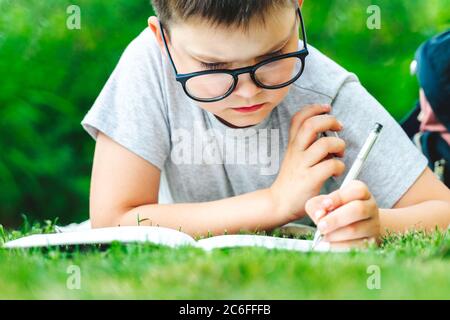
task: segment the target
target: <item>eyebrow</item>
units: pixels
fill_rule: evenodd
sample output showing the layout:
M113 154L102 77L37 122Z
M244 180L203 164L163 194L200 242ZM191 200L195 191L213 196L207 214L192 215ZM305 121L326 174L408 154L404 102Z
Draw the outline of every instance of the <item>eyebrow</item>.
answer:
M295 22L287 38L278 43L265 53L255 58L263 58L270 55L272 53L283 48L290 39L292 35L292 32L297 28L295 28L297 24L297 18L296 16ZM215 64L229 64L232 62L221 61L218 58L205 56L200 54L198 54L192 53L194 54L190 54L194 59L199 60L208 61L208 63Z

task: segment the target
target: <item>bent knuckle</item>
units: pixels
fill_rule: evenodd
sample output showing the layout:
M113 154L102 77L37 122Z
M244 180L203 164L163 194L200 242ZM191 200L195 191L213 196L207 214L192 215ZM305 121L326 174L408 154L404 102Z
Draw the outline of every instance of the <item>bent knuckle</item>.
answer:
M338 123L338 122L337 118L333 115L328 114L327 116L326 114L326 117L330 123Z
M345 149L346 148L346 144L345 140L344 140L340 138L335 138L338 139L338 143L339 143L341 149Z
M305 120L302 125L303 129L308 132L314 131L315 127L314 122L312 118L309 118Z
M334 168L337 172L341 172L345 170L345 163L343 161L336 159L332 159Z
M316 104L311 104L306 107L305 110L313 111L314 110L318 110L322 109L322 105L315 103Z
M323 150L327 150L328 151L332 146L332 141L330 141L330 139L326 137L323 137L317 140L318 146L319 148Z
M332 162L333 169L336 171L339 171L341 169L342 165L341 166L341 161L337 160L338 159L333 159Z
M353 193L357 195L358 198L364 198L366 197L368 193L368 189L366 185L362 181L356 180L355 179L352 183L352 187Z
M346 145L344 140L340 138L333 137L329 137L328 140L327 146L329 149L344 150L345 150Z

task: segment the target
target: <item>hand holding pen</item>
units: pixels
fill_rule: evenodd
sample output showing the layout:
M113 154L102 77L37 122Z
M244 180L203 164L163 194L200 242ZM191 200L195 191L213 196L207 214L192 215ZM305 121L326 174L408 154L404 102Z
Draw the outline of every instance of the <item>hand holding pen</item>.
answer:
M368 156L383 126L377 123L364 144L356 159L339 189L327 195L320 195L308 200L305 206L305 210L312 219L318 225L318 230L315 235L313 243L313 248L318 244L323 237L328 242L332 242L335 247L340 247L357 246L362 244L367 240L377 240L380 234L379 215L378 207L374 198L364 183L360 181L355 180L362 168L364 163Z

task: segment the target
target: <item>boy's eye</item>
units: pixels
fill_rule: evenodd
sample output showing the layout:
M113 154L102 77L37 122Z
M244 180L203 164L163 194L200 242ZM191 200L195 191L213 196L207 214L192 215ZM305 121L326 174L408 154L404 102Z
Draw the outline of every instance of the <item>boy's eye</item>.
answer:
M210 70L215 70L222 69L226 68L227 64L225 63L209 63L201 62L200 60L200 63L201 67ZM283 51L281 48L280 50L270 53L260 58L261 61L267 59L280 55L284 52Z
M273 58L271 57L275 57L280 55L284 52L283 51L282 49L279 50L268 54L263 57L263 60Z
M210 63L200 62L201 67L210 70L215 70L224 68L227 65L223 63Z

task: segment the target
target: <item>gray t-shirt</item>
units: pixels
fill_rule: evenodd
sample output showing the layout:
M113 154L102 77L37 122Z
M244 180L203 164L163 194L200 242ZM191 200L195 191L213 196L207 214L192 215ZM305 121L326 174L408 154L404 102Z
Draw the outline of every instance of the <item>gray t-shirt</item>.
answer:
M427 166L427 160L410 141L399 125L381 105L361 85L356 75L347 71L311 46L304 73L290 88L288 94L263 122L249 128L233 129L225 125L212 114L200 108L195 102L186 96L180 84L175 81L173 70L166 56L162 54L151 31L148 27L128 46L95 103L82 121L83 128L95 139L99 130L132 152L162 170L159 203L201 202L221 199L269 187L275 179L286 150L291 117L304 106L315 103L332 103L332 113L344 124L344 130L338 135L346 141L347 146L344 160L347 172L337 178L330 178L321 190L322 194L338 189L362 145L376 122L383 124L384 128L358 178L365 182L374 196L380 208L391 208L411 186Z

